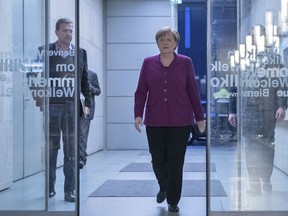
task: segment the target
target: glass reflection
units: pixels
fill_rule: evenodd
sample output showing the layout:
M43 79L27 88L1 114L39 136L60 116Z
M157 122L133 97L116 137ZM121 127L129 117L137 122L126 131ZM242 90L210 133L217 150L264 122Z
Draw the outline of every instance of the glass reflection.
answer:
M43 114L39 108L35 105L35 101L31 94L26 77L26 73L35 70L31 64L35 59L35 51L34 47L39 43L44 43L42 35L43 29L31 30L35 26L39 27L42 26L42 15L43 3L39 2L31 1L25 4L20 1L6 1L1 2L0 29L3 34L0 35L0 79L1 84L0 109L1 109L0 126L1 139L0 144L1 148L0 181L0 210L43 210L45 207L45 192L44 145ZM29 16L25 10L33 5L29 10Z
M1 2L0 25L1 32L6 32L0 35L0 72L1 92L0 103L1 150L2 163L0 165L0 211L13 211L30 210L38 210L46 214L43 210L56 211L69 211L73 214L76 208L75 201L75 190L77 181L76 164L77 159L76 124L76 107L75 98L77 85L74 77L77 64L74 58L76 53L72 44L67 51L60 52L63 47L59 46L52 55L44 43L49 40L47 24L51 22L51 32L55 33L55 20L63 16L63 11L58 10L52 14L56 17L43 16L45 9L55 7L57 3L36 0L26 1L16 1ZM61 1L62 6L69 8L69 17L74 17L74 5L69 1ZM73 33L66 28L62 33L62 40L71 42ZM54 197L49 194L49 183L54 186L56 173L57 175L57 193ZM63 126L59 124L60 119L58 115L62 111L63 120ZM64 160L64 173L68 180L64 179L63 170L55 169L63 165ZM61 96L66 97L65 103L57 101ZM82 61L80 69L86 68L86 62ZM49 106L49 101L56 101L56 105ZM64 135L57 133L60 126ZM65 153L65 158L63 152L57 150L61 147ZM56 34L51 41L57 41ZM71 145L63 145L67 142ZM51 160L57 156L57 160ZM42 48L37 50L37 46ZM50 68L46 69L50 64Z
M287 44L288 40L286 26L288 22L283 13L287 8L287 1L281 0L272 5L270 1L239 1L238 10L235 0L234 9L234 24L229 25L224 14L231 9L224 5L220 7L223 11L219 13L219 5L211 3L211 18L210 22L212 31L211 46L210 89L211 93L211 125L210 156L211 162L215 162L219 170L216 174L211 173L212 177L220 178L228 197L211 197L211 212L234 211L243 212L243 216L248 211L269 212L269 215L283 215L287 208L283 194L288 194L288 189L283 183L287 181L288 171L285 161L287 157L285 145L285 134L288 126L286 110L287 106L287 77L288 73L286 60ZM225 141L215 132L218 127L214 126L219 120L219 113L215 96L224 89L228 91L228 117L219 124L223 127L228 122L237 132L237 142L228 139L227 134ZM236 14L240 18L238 25L236 21ZM218 201L223 204L217 206ZM211 192L216 189L211 187ZM227 33L233 29L233 33ZM226 164L222 162L225 158Z

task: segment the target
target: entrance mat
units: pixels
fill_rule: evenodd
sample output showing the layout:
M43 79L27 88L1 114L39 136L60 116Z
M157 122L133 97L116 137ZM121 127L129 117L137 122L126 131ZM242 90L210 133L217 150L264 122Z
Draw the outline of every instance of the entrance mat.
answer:
M92 197L155 197L158 192L159 188L158 184L156 180L109 180L104 183L89 196ZM206 197L206 180L184 180L182 190L182 197ZM211 180L211 197L228 197L220 181L218 180Z
M131 163L127 165L127 166L120 170L120 172L153 172L152 165L151 163ZM184 166L183 171L186 172L205 172L206 170L206 163L185 163ZM215 164L211 162L210 167L210 172L216 172Z

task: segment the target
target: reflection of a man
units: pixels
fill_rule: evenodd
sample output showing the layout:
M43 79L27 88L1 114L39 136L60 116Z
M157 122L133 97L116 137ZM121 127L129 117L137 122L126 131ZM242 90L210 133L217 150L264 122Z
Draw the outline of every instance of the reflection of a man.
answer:
M68 202L75 202L75 161L76 159L75 148L77 144L75 137L75 131L76 127L75 122L75 105L74 101L75 95L75 57L74 53L75 47L71 44L73 32L73 25L72 21L66 18L62 18L57 21L55 33L58 39L55 43L49 44L49 51L45 51L43 46L39 48L39 52L42 56L49 55L49 80L47 80L47 97L49 97L49 180L49 197L52 197L56 195L55 187L56 179L56 170L58 150L60 149L60 142L61 136L63 141L63 145L64 161L63 170L65 178L64 183L64 199ZM85 49L80 49L77 55L79 59L77 73L78 73L80 89L85 98L85 105L84 110L80 109L82 116L84 113L89 116L89 110L91 102L91 95L88 72L87 61L87 55Z
M271 63L267 64L260 62L259 66L252 71L248 72L241 80L241 91L239 91L241 100L241 119L242 131L245 141L245 156L249 180L250 189L246 193L253 195L260 195L263 189L265 191L272 192L271 176L273 171L275 148L275 132L276 122L285 119L285 110L287 106L287 99L284 97L278 97L276 92L281 91L285 88L280 84L283 77L273 76L271 72L279 70L284 65ZM236 96L237 89L232 87L231 92L229 114L228 120L232 126L236 127ZM267 74L264 76L259 76L259 70ZM264 83L268 84L266 86L260 85ZM278 83L274 85L270 83ZM261 181L262 183L262 189L261 188Z

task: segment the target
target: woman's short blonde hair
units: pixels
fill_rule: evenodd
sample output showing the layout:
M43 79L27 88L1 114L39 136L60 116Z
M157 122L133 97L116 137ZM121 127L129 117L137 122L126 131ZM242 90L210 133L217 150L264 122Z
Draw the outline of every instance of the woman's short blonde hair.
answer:
M155 36L156 42L158 42L159 38L169 33L172 33L177 44L178 45L180 40L180 36L178 32L170 27L164 27L162 28L157 32Z

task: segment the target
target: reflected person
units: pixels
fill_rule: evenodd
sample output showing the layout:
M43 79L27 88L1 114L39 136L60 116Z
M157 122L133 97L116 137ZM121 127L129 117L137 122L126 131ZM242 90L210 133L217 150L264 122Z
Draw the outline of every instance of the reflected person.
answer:
M245 96L241 97L241 120L242 133L245 141L245 155L246 165L249 177L249 182L250 188L247 192L248 195L261 195L262 191L271 192L272 188L271 177L273 172L275 149L275 132L276 122L282 121L285 117L285 112L287 105L287 99L284 97L277 97L277 91L282 89L282 87L270 87L265 89L269 91L269 96L265 95L259 96L253 96L249 97ZM233 127L237 127L237 119L236 115L237 111L236 107L237 101L237 88L233 87L231 90L231 95L230 99L228 121ZM262 91L261 86L242 86L240 91L253 92L257 92ZM279 65L263 65L262 67L266 69L269 68L277 68L282 67ZM265 81L266 77L254 77L252 78L260 82Z
M75 134L76 125L75 124L75 89L74 83L75 79L75 74L77 71L80 89L85 98L85 104L84 109L80 109L80 115L89 115L91 103L91 95L87 65L87 55L85 49L80 49L77 54L78 60L78 70L75 70L75 46L71 44L73 32L73 22L67 18L60 18L56 23L55 33L57 37L57 41L53 43L49 44L49 51L45 51L43 46L39 48L39 53L49 54L49 86L51 94L49 96L49 197L54 197L56 193L55 189L56 177L56 171L58 151L60 148L60 141L62 136L64 159L63 172L65 177L64 182L64 200L68 202L75 202L75 184L76 166L75 162L76 156L75 149L77 145ZM42 55L42 59L44 62L44 55Z
M99 84L98 77L96 73L90 70L88 70L91 93L91 103L90 112L89 116L81 115L79 121L80 121L79 136L79 157L80 155L79 162L79 168L81 169L86 165L87 161L87 144L90 126L91 120L93 120L95 111L95 96L99 96L101 93L100 85Z
M137 87L135 93L134 113L136 130L140 132L142 124L146 125L146 133L148 141L149 151L152 158L152 166L159 185L159 190L156 201L161 204L167 197L168 209L171 212L179 212L178 204L180 200L182 188L184 159L189 136L195 117L200 132L205 132L205 126L204 113L201 103L200 96L195 77L195 73L192 61L189 57L174 53L180 39L179 33L169 27L162 27L156 34L155 38L160 54L148 57L144 59L140 73ZM146 113L143 121L144 108Z

